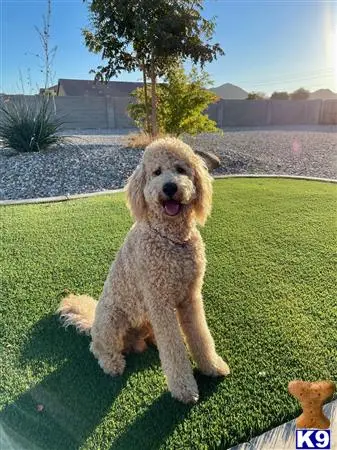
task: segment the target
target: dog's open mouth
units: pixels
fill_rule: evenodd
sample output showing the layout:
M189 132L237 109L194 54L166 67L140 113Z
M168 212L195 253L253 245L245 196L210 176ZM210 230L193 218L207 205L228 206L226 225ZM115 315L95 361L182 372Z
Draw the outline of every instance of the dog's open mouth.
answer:
M176 216L180 212L182 208L182 204L174 200L168 200L163 202L163 206L166 214L170 216Z

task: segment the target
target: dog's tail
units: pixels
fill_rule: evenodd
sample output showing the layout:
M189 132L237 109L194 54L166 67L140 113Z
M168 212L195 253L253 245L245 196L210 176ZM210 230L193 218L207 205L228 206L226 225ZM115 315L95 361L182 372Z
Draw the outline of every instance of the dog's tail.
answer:
M71 294L62 300L59 307L57 311L59 314L64 326L67 327L71 325L75 326L80 333L84 333L89 335L94 321L97 301L90 297L85 295L75 295Z

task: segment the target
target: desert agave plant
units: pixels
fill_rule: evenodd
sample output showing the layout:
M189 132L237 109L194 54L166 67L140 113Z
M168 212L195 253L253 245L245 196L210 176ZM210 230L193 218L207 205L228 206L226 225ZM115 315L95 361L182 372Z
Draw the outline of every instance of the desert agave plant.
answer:
M56 117L55 112L52 106L53 99L46 96L36 97L36 101L27 101L23 98L3 100L0 104L0 137L3 146L8 147L19 152L37 152L45 150L54 144L62 142L64 138L56 133L61 129L64 122L60 119Z

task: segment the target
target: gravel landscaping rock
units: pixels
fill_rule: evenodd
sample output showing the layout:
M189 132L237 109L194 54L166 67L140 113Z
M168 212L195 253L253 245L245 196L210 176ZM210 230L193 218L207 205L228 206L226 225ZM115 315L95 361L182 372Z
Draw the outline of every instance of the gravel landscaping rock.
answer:
M320 131L300 131L288 130L284 131L274 130L225 131L224 136L220 136L208 134L195 137L189 137L185 139L193 148L214 151L221 158L222 166L214 171L214 174L253 173L292 175L332 178L337 178L337 128L334 132ZM323 130L328 129L322 126Z
M130 130L114 130L110 131L83 130L81 131L62 133L69 136L66 143L43 153L16 153L9 149L2 148L0 143L0 200L21 199L78 194L120 188L124 186L126 181L140 160L143 151L125 147L125 136ZM215 170L213 174L241 174L250 173L296 175L329 178L337 178L337 127L321 127L294 129L289 127L285 129L234 129L224 130L224 135L204 134L196 136L184 136L183 139L195 149L212 151L220 157L222 163L221 167Z

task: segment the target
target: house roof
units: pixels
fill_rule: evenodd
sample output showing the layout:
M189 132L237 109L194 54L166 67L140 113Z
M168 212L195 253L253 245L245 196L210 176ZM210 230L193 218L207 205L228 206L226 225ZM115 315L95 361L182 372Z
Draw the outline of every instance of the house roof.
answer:
M143 87L143 84L138 82L108 81L108 83L96 82L92 80L61 79L59 79L58 90L62 87L66 96L106 96L108 95L112 97L128 97L132 91L139 87Z
M58 85L53 85L55 86L50 86L50 87L46 89L44 88L40 88L39 93L40 95L44 94L45 91L50 91L48 92L52 91L56 93L57 94L58 89Z

